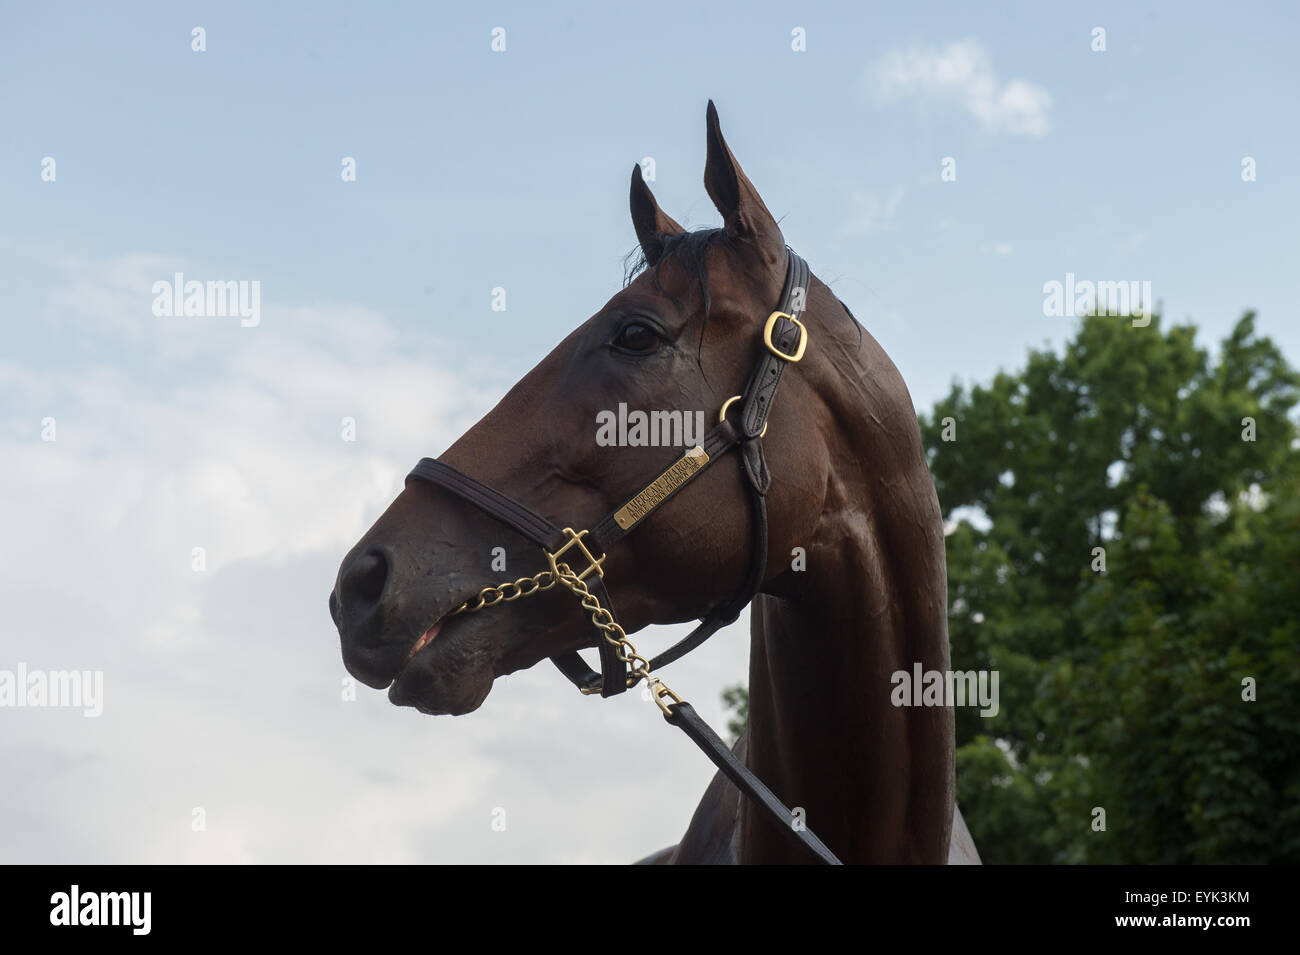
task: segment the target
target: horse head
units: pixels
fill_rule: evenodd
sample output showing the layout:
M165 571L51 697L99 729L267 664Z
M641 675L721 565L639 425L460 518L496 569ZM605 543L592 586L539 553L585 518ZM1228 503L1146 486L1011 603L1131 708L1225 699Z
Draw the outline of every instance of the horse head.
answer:
M621 406L675 422L701 416L712 425L729 398L740 395L763 348L762 327L782 293L788 251L781 230L724 140L715 108L708 104L705 186L724 221L722 228L688 232L661 209L636 166L631 173L630 210L644 268L519 381L490 412L447 449L441 460L562 526L587 527L634 494L674 459L657 441L609 445L599 430ZM390 701L429 713L465 714L482 704L495 678L592 644L592 628L571 597L560 589L498 604L491 613L451 613L502 577L532 577L547 566L536 546L433 483L412 480L343 560L330 601L348 671L370 687L389 688ZM710 468L607 555L605 582L626 631L701 617L737 592L754 557L743 472L735 466ZM786 553L820 516L831 452L822 437L834 428L833 413L818 397L818 381L833 371L834 348L809 353L770 411L771 434L762 441L771 471L783 475L767 496L769 553ZM823 283L810 281L804 318L810 328L857 329L844 308ZM783 568L769 563L761 587L772 587Z

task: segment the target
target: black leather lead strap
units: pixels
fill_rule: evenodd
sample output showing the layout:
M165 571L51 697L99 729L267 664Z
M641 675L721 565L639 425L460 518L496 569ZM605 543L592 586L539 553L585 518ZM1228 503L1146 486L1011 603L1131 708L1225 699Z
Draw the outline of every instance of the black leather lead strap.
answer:
M768 818L793 838L813 852L822 863L834 865L842 864L834 854L810 829L794 827L794 815L765 785L738 760L727 746L698 715L688 702L669 704L670 713L664 717L670 723L679 727L742 792L751 799Z

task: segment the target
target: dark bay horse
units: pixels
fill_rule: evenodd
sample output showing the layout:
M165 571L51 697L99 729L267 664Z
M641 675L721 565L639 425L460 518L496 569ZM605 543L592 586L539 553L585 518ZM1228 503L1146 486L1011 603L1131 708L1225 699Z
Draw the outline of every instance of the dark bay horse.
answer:
M910 396L894 364L824 283L810 276L805 307L807 355L787 369L762 442L768 467L766 566L752 607L749 727L734 751L846 863L979 861L954 802L954 719L950 706L893 706L891 673L949 670L943 523ZM705 186L724 221L723 228L688 233L660 209L636 166L632 173L631 214L646 268L516 384L495 408L450 447L440 460L557 523L586 528L635 494L674 458L661 446L597 442L597 422L618 408L706 414L713 422L727 399L741 394L761 349L763 321L783 294L788 252L782 232L726 144L712 102L708 105ZM543 569L537 547L438 485L413 480L343 560L330 602L348 672L400 704L431 714L466 714L483 704L495 678L593 644L589 622L561 587L474 613L452 612L504 576L491 568L493 548L504 548L508 568ZM712 467L646 517L642 527L605 556L606 586L625 631L701 618L740 589L751 564L751 512L740 467ZM647 861L776 863L810 860L720 774L708 788L680 844ZM651 708L645 732L662 732Z

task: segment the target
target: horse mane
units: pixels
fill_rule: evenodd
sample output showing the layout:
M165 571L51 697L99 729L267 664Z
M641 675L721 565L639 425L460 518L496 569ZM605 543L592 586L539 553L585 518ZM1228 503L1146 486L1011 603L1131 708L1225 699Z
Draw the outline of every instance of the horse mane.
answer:
M672 298L659 282L659 272L665 262L674 259L681 260L682 264L696 273L705 302L706 312L709 304L708 292L707 253L715 243L726 245L728 238L725 228L707 227L695 230L662 236L663 247L660 257L654 266L654 284L660 293ZM624 288L649 266L639 244L624 256Z

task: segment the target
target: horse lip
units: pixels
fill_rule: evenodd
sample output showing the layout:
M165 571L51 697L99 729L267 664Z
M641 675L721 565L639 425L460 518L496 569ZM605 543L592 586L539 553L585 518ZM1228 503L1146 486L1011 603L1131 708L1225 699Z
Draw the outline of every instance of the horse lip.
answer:
M394 682L399 678L409 663L421 650L434 641L441 631L445 618L440 618L421 635L412 645L406 657L394 678Z

